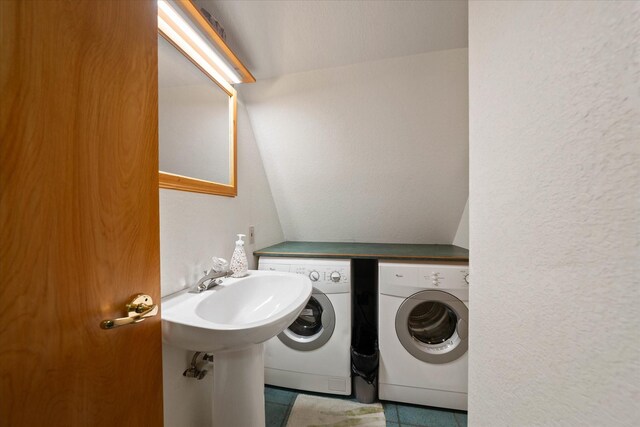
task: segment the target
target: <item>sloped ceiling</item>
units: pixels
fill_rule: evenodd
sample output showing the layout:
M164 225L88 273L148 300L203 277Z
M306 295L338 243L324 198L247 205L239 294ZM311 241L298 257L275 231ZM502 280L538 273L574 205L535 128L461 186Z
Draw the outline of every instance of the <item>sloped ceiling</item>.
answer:
M468 196L468 112L467 49L456 49L294 74L241 87L241 96L246 103L285 236L288 240L411 243L452 243Z
M228 43L257 78L264 79L304 71L327 68L448 49L467 47L467 1L448 0L422 1L313 1L306 0L290 1L240 1L196 0L195 3L211 12L226 30Z
M216 15L226 28L230 42L258 79L258 83L240 86L240 97L246 105L286 240L422 243L452 243L468 196L468 131L467 2L417 1L343 2L255 2L197 1Z

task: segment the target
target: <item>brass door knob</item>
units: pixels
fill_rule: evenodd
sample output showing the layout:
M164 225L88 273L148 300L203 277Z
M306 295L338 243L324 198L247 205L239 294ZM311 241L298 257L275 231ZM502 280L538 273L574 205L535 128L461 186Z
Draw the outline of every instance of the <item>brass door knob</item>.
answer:
M140 322L146 318L155 316L158 312L158 305L154 304L150 296L143 294L139 294L130 301L125 307L127 311L128 317L104 320L100 324L101 329L112 329L117 327Z

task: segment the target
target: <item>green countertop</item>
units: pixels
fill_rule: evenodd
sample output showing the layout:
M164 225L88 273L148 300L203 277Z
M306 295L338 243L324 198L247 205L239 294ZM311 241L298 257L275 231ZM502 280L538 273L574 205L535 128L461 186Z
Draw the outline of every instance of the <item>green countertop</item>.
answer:
M469 256L468 250L454 245L416 244L355 243L323 242L302 242L288 241L255 251L254 256L285 257L332 258L364 258L390 260L456 261L463 262L468 262Z

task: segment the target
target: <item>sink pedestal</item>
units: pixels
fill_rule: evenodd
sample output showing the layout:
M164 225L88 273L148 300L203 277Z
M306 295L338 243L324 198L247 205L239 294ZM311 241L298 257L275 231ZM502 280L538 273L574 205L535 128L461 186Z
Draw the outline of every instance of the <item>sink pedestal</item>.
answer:
M162 299L162 326L163 340L171 345L192 351L208 352L214 354L212 410L213 425L221 427L265 427L264 380L264 364L263 343L279 334L295 320L308 302L312 292L311 280L305 275L281 272L261 271L252 271L245 278L227 278L211 290L199 293L181 292Z
M240 426L245 427L265 427L264 378L264 363L263 344L254 344L241 349L218 353L214 355L213 425L228 427Z

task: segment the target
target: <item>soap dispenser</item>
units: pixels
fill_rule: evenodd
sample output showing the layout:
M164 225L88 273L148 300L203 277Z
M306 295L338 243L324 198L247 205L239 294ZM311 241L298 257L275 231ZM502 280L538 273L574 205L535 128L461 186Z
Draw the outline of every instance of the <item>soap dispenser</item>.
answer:
M236 242L236 246L231 259L230 267L232 272L233 272L232 277L237 278L246 276L248 273L248 262L245 251L244 247L244 243L243 238L246 236L243 234L238 234L238 239Z

